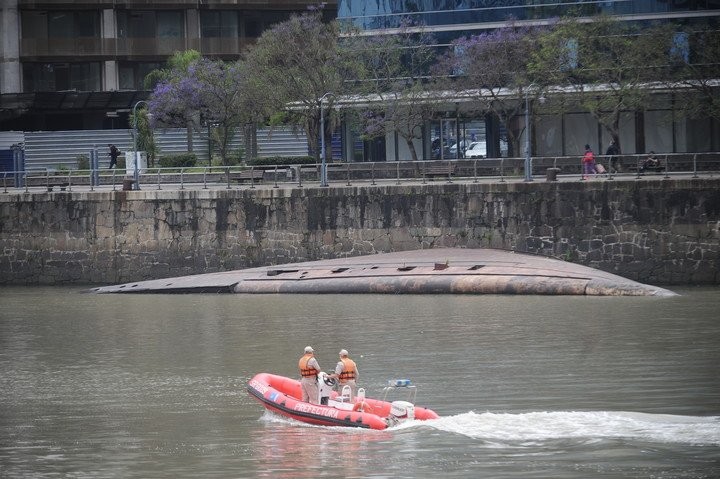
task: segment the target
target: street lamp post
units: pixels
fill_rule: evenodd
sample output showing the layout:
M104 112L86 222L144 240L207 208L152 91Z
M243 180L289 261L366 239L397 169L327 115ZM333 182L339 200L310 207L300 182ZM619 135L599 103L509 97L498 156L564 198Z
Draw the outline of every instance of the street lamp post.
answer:
M148 103L144 100L138 100L133 107L133 119L134 141L134 170L133 174L134 182L134 190L140 190L139 178L138 157L139 155L137 150L138 148L138 141L137 143L138 133L137 106L142 103L148 106Z
M321 163L320 186L323 187L328 187L327 174L327 168L325 154L326 148L325 143L324 120L324 108L323 104L325 99L329 96L332 96L332 93L328 92L323 95L320 99L320 129L321 151Z
M530 117L529 91L532 85L525 90L525 131L526 141L525 150L526 148L525 157L525 163L524 168L525 176L524 181L529 182L533 181L532 174L531 142Z

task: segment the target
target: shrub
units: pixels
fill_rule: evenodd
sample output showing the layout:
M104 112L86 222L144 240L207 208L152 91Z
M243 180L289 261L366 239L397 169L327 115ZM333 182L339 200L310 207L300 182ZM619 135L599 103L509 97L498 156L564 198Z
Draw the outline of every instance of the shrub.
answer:
M275 157L256 158L247 161L248 166L257 166L280 165L316 164L315 158L308 156L294 156L290 157L286 156L273 156Z
M194 167L197 162L197 156L193 153L179 153L181 154L164 155L159 159L159 163L160 167L167 168L177 168Z
M83 154L76 156L77 168L79 170L86 170L90 169L89 159L88 155L84 154Z

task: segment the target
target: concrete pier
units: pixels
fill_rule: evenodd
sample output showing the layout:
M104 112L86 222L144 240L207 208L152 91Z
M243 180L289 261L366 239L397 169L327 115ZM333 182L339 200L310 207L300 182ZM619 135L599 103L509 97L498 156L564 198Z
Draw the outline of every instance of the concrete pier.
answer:
M395 294L512 294L545 295L643 296L671 296L676 294L668 290L639 283L619 276L580 265L540 256L515 253L493 249L476 249L442 248L381 254L271 266L130 283L91 289L97 293L266 293L327 293L350 294L354 293Z

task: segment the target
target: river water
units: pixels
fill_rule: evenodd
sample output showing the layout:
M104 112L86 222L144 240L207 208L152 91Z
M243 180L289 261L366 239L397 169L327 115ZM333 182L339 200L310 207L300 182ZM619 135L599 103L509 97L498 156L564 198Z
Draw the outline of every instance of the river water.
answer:
M718 478L720 469L720 288L677 289L681 296L670 298L509 296L261 295L86 295L76 288L8 288L0 290L0 476L12 478L318 478ZM406 424L386 431L315 427L296 423L269 414L245 392L247 380L261 370L296 377L298 357L308 343L314 347L322 369L332 369L342 347L357 361L367 394L376 397L389 378L410 378L418 388L418 405L430 407L443 416L438 420Z

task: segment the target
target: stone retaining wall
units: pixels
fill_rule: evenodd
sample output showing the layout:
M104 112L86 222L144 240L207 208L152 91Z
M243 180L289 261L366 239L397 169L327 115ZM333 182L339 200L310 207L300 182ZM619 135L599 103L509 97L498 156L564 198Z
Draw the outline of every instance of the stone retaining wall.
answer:
M546 255L594 267L647 284L720 284L720 179L687 179L510 183L444 183L316 188L263 188L239 190L184 190L0 194L0 284L107 284L373 253L440 247L493 248Z

